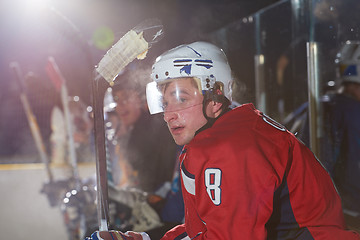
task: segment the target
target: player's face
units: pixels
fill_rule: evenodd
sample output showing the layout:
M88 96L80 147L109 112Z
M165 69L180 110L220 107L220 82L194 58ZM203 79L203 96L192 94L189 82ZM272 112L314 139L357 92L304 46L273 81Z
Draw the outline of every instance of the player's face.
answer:
M114 94L114 99L117 104L115 110L121 122L121 124L123 124L127 127L131 126L137 121L141 114L141 101L139 95L136 91L132 90L119 90L121 91L116 91Z
M192 78L179 78L178 80L167 83L163 90L163 96L164 118L177 145L183 145L189 143L195 135L195 132L207 123L207 121L203 114L202 108L203 106L203 96L196 86L196 84Z

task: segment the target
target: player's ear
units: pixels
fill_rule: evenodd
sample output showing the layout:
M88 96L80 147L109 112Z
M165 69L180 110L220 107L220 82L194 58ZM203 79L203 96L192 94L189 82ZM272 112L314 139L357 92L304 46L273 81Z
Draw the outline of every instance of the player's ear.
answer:
M213 101L209 101L207 105L206 110L207 116L211 118L215 118L219 116L220 115L222 110L222 106L223 104L219 102Z

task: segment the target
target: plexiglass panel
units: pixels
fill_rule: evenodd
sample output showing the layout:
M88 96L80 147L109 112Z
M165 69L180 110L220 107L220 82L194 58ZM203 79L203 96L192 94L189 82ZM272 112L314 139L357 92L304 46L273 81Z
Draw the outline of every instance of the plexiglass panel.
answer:
M294 122L293 113L301 112L303 104L307 104L315 93L320 97L315 99L321 102L321 97L328 92L333 90L337 87L336 62L336 55L343 43L349 40L359 40L360 1L355 0L285 0L261 10L250 16L240 19L212 34L211 40L224 48L238 81L239 88L235 99L240 102L254 102L257 108L272 116L278 121L284 124L295 133L300 131L301 125ZM315 77L316 82L309 86L309 75ZM322 127L322 123L318 120L318 128ZM321 114L321 109L317 109L316 114ZM302 137L309 143L308 136ZM319 134L321 138L321 131L315 129ZM309 69L309 65L314 67Z

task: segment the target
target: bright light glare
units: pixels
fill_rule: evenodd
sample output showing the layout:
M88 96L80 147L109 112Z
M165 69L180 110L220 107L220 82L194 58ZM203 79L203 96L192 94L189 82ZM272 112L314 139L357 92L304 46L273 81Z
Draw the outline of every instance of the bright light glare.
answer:
M49 0L34 0L30 1L22 1L24 5L24 7L25 7L31 10L36 10L44 8L48 4Z
M113 109L114 108L118 105L115 103L110 103L109 106L109 108Z
M335 81L332 81L332 80L328 82L328 86L333 87L335 86Z
M44 9L49 7L49 4L51 0L33 0L29 1L17 0L13 3L16 4L17 8L23 13L21 14L31 15L35 15L40 14L38 13L44 10Z

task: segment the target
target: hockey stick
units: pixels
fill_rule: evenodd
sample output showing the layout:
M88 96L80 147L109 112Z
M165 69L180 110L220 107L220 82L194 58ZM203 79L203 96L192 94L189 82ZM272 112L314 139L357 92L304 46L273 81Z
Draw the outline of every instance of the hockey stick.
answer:
M159 20L155 19L150 19L143 22L125 34L103 57L96 68L95 77L92 85L93 95L94 119L95 134L96 154L97 198L98 202L97 204L99 227L99 231L107 231L109 221L108 198L107 166L106 161L106 157L105 136L103 104L105 92L109 85L112 85L114 81L121 71L131 62L136 58L141 59L145 58L146 54L152 43L159 41L163 35L162 26ZM144 31L152 37L149 42L145 40Z
M61 72L53 57L49 57L46 69L48 75L57 87L60 87L61 102L62 102L64 112L65 120L66 132L67 130L68 149L72 171L72 175L75 181L75 187L78 191L80 187L78 168L77 165L77 159L74 140L73 132L73 128L70 115L69 106L68 91L66 85L66 81Z
M41 159L44 164L49 178L49 182L53 182L53 175L50 168L49 164L49 160L43 140L40 131L35 115L34 115L28 100L25 89L23 76L19 65L17 62L11 62L10 64L10 68L14 71L16 82L17 87L20 92L20 97L29 125L31 132Z

